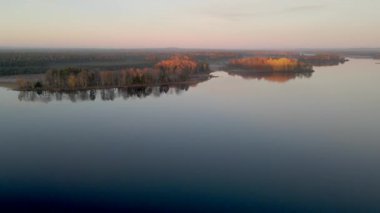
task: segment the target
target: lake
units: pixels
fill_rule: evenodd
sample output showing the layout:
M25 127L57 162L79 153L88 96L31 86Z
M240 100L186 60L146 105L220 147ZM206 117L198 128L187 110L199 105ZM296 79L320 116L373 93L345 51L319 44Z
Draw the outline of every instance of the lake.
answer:
M184 212L379 212L380 190L380 85L380 66L377 61L368 59L352 59L343 65L326 67L316 67L312 76L246 76L230 75L222 71L213 73L217 78L192 86L177 88L146 88L142 91L122 91L114 90L85 92L80 94L26 94L0 87L0 209L7 210L27 211L32 209L45 210L123 212L127 211Z

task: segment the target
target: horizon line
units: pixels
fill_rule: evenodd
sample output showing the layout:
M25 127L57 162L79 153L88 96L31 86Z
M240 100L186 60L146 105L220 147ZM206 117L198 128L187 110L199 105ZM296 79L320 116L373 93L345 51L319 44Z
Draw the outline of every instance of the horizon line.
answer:
M121 48L111 47L29 47L7 46L0 46L0 50L212 50L235 51L257 51L262 50L266 51L275 50L314 50L358 50L362 49L373 50L380 50L380 47L307 47L277 48L212 48L190 47L192 48L186 47L125 47Z

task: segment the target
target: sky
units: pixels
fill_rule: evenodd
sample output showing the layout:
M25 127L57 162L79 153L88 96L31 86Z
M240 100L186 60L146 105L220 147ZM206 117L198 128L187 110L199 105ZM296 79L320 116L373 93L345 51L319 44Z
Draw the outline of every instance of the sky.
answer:
M0 0L0 47L85 48L166 48L170 47L187 48L257 49L290 48L374 48L380 47L380 0Z

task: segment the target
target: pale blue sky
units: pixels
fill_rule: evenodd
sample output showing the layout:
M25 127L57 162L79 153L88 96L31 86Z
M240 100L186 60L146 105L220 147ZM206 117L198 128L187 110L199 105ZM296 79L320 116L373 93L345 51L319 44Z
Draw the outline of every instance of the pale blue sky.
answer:
M0 46L27 47L85 47L118 48L174 47L195 48L303 48L348 47L380 47L380 0L220 0L191 0L186 1L178 0L0 0Z

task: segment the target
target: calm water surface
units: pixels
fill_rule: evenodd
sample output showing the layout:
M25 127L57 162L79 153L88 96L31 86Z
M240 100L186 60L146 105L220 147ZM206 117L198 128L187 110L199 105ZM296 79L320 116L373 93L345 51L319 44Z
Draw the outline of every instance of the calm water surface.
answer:
M316 68L312 76L284 76L250 77L231 76L224 72L213 73L219 77L189 88L151 89L141 92L106 91L90 94L34 96L0 88L0 209L27 210L31 208L43 210L56 209L90 211L106 211L223 212L290 212L379 211L380 191L380 66L374 60L354 59L344 65Z

